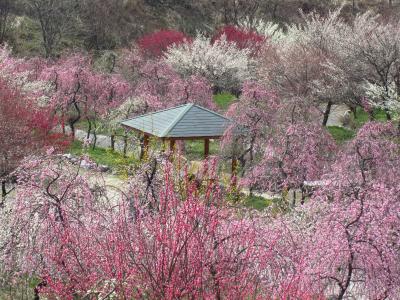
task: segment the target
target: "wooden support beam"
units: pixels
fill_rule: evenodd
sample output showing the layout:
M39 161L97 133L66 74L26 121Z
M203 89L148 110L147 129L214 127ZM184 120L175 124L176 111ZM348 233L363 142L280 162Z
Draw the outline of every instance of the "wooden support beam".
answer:
M232 157L232 161L231 178L231 184L232 188L236 188L237 184L237 161L236 157Z
M204 158L206 159L209 155L209 139L205 139L204 142Z
M145 134L144 133L143 146L143 153L142 158L146 158L148 154L149 142L149 135Z
M232 159L232 163L231 172L232 176L237 175L237 160L234 156Z
M175 150L175 140L174 139L170 139L170 151L173 153Z
M146 133L144 136L144 141L143 142L144 148L148 148L149 144L149 137Z

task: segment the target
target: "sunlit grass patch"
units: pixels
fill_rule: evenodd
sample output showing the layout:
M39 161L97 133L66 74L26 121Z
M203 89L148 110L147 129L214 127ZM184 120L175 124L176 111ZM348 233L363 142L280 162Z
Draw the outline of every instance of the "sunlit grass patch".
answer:
M226 92L222 92L224 93L221 93L214 95L214 101L220 109L227 110L230 105L236 100L236 97L230 93Z
M335 140L339 143L343 143L351 139L355 136L355 132L351 130L342 127L336 126L328 126L327 129Z
M116 167L126 166L136 162L136 159L132 156L129 155L125 158L122 153L117 152L110 149L106 149L97 147L94 149L91 148L93 147L83 148L83 143L79 141L74 141L71 145L69 151L72 154L79 156L86 154L95 162L101 165L105 165L111 167L111 168Z

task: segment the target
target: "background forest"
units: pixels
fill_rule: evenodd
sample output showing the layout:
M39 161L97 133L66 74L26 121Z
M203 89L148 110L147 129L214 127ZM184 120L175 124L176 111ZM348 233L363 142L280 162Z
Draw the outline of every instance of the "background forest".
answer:
M284 28L286 24L301 23L300 9L306 14L314 10L322 15L344 4L342 12L344 18L349 19L356 14L371 10L382 15L383 18L396 18L400 12L400 3L396 0L348 0L344 1L334 0L251 0L247 1L239 0L135 0L0 0L0 43L5 41L11 46L16 54L23 56L39 55L54 56L58 55L67 49L84 49L88 51L95 51L112 50L127 46L132 40L155 30L165 28L174 29L194 36L198 31L209 32L224 25L233 25L240 26L245 21L251 25L255 26L258 20L269 21L279 24Z

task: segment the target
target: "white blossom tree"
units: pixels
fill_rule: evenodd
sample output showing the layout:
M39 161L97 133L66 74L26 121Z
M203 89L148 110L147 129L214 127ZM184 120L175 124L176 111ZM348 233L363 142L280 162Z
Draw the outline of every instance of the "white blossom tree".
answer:
M370 13L366 13L356 17L353 26L353 36L348 37L348 56L358 63L349 66L353 67L348 72L358 73L362 75L360 82L363 91L369 98L374 105L385 110L388 118L391 119L391 111L396 110L398 113L400 90L400 22L388 23L382 23L377 16Z
M171 47L165 54L165 60L170 65L179 73L184 76L199 75L203 76L213 85L216 90L237 90L244 81L252 78L255 61L252 57L249 49L239 49L234 43L230 43L223 38L212 43L210 39L199 33L192 43L185 43Z
M350 28L340 16L341 9L337 9L326 16L317 15L317 13L303 14L303 22L298 25L287 26L285 34L279 34L276 39L272 38L273 43L266 44L259 69L259 73L266 85L275 90L284 98L294 98L299 97L307 100L312 105L319 109L323 115L323 125L326 125L332 105L343 103L353 105L358 95L358 81L353 79L346 68L349 63L345 58L347 51L343 44L348 45L348 40L343 40L343 35L349 35Z

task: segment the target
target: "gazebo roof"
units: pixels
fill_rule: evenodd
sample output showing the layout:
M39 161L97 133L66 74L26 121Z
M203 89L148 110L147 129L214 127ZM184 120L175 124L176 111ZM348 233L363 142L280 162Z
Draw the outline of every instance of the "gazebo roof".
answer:
M155 112L150 113L130 119L122 121L121 124L127 127L161 138L180 138L184 139L197 138L216 138L222 136L226 128L231 124L231 120L215 112L194 104L186 104Z

